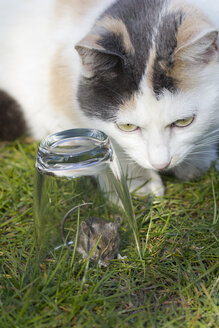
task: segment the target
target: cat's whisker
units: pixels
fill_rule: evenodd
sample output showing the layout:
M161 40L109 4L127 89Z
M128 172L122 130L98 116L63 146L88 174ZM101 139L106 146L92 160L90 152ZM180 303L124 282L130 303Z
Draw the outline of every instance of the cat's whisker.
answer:
M207 136L211 135L217 132L219 132L219 128L218 128L204 135Z
M193 153L195 151L198 151L203 152L207 150L212 151L212 147L217 145L217 142L213 143L211 143L203 145L203 144L195 146L193 149Z
M207 146L211 146L215 144L208 144L210 145L205 145L204 147L202 146L194 147L192 151L192 153L197 152L212 152L212 147L206 147Z
M194 145L193 149L191 150L194 151L203 151L210 150L213 148L209 146L213 146L217 144L217 142L211 142L213 143L209 143L203 144L203 143L198 145Z
M200 140L204 142L214 140L219 140L219 135L213 135L209 137L205 137Z
M194 149L201 148L199 149L204 148L208 146L215 145L218 143L219 143L219 138L214 138L207 140L202 140L199 144L195 144L194 146L196 148Z
M216 132L212 133L211 135L205 135L200 139L203 140L208 140L214 138L219 138L219 133L214 133Z
M196 158L197 159L197 155L202 155L203 158L207 156L205 155L209 155L212 153L210 152L195 152L192 154L196 155L195 159Z
M193 169L197 167L194 165L194 164L187 160L183 160L183 162L179 164L179 168L181 165L183 168L183 164L185 164Z

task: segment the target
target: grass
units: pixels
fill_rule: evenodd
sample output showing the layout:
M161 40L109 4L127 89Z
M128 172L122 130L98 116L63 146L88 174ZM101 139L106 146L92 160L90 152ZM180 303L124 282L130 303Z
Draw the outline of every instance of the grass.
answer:
M143 261L137 260L135 246L124 247L122 242L121 253L129 257L123 262L115 260L108 268L99 268L95 263L81 262L80 257L64 250L53 254L38 266L35 260L35 247L33 219L33 189L34 165L37 145L33 143L16 142L0 145L0 327L4 328L11 327L21 328L32 327L42 328L65 327L147 327L151 328L164 327L202 328L219 326L219 213L218 209L219 199L219 175L214 168L198 180L184 183L165 176L166 190L165 197L154 199L149 198L134 200L134 204L143 257Z

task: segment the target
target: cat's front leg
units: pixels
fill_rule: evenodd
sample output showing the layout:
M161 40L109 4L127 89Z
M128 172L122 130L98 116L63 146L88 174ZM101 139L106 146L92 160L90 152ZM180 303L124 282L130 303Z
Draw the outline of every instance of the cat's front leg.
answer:
M165 187L164 186L161 178L158 172L148 169L141 168L141 167L136 164L132 164L134 165L127 165L126 171L127 181L129 188L130 192L132 192L134 196L141 197L143 197L149 194L151 194L157 196L163 196L165 191Z
M198 151L191 154L180 164L173 169L171 170L177 178L187 181L191 179L194 179L199 177L211 167L212 163L218 161L217 149L215 145L211 147L209 147L203 148Z
M142 168L136 164L128 165L123 161L122 166L123 172L126 178L127 183L129 190L134 196L139 197L144 197L149 194L157 196L164 196L165 188L162 182L161 178L158 173L152 170ZM99 183L101 188L106 194L110 201L114 203L114 204L118 204L118 197L113 190L115 190L111 180L110 182L108 178L105 174L98 176ZM121 206L120 202L119 203Z
M153 170L144 168L139 165L133 160L126 155L121 149L117 143L112 144L116 150L117 155L124 175L125 175L129 189L129 190L134 196L139 197L144 197L149 194L156 196L163 196L165 192L165 188L159 173Z

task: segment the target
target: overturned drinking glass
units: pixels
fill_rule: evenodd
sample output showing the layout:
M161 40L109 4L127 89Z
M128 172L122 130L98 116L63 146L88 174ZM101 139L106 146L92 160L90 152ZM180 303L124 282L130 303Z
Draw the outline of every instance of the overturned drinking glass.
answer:
M83 226L84 231L89 228L90 222L96 223L99 217L107 218L108 226L112 229L120 227L126 232L127 244L134 240L139 256L141 256L140 252L136 221L131 200L126 181L120 166L118 159L108 136L99 130L91 129L72 129L53 134L42 140L39 146L37 155L36 166L35 209L35 227L37 242L37 246L41 258L50 252L65 247L73 250L75 243L79 241L81 231ZM98 250L99 239L95 246ZM91 252L95 253L95 249L90 249ZM120 219L118 219L118 213L120 213ZM83 248L80 253L83 254Z

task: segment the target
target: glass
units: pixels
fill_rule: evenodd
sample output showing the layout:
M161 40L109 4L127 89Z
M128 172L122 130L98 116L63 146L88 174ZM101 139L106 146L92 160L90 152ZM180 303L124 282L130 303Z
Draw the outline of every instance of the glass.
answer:
M139 255L140 255L139 243L136 222L131 199L128 189L127 184L117 157L112 145L107 135L100 131L92 129L71 129L48 136L39 144L36 163L35 211L35 227L38 249L41 257L49 252L66 246L71 249L72 245L77 234L81 218L92 217L99 217L103 216L114 222L118 213L120 213L122 218L121 226L124 231L129 231L134 239ZM121 204L123 209L121 214Z

